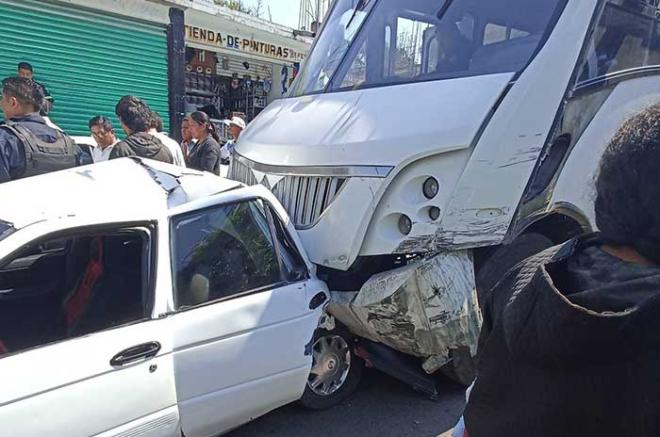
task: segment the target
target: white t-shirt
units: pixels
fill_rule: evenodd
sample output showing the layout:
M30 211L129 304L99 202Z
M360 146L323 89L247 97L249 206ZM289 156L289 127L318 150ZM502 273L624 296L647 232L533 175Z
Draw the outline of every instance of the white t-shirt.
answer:
M221 153L220 155L222 160L226 160L230 158L233 151L235 147L235 143L234 140L228 140L221 148Z
M117 142L103 149L99 146L90 147L90 149L93 161L95 163L101 162L109 160L110 155L114 146Z
M166 134L162 132L158 132L154 129L152 129L148 132L153 135L161 141L168 149L172 155L174 159L174 165L186 167L185 161L182 150L180 146L176 141L172 139Z

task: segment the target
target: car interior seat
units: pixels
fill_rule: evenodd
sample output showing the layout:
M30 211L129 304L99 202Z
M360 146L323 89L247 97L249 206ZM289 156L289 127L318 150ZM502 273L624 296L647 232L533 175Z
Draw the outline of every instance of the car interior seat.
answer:
M103 275L104 271L103 255L104 251L103 246L104 242L103 237L94 237L90 242L88 250L88 257L84 269L76 281L72 291L63 299L63 311L65 330L70 335L79 322L89 303L92 298L92 293Z
M143 318L144 312L142 271L144 267L143 258L143 239L137 234L118 234L94 238L90 247L90 255L84 271L74 290L67 298L64 303L65 323L68 336L82 335Z
M200 273L195 273L192 277L189 284L185 299L184 305L194 306L207 302L209 300L210 290L210 282L208 278Z

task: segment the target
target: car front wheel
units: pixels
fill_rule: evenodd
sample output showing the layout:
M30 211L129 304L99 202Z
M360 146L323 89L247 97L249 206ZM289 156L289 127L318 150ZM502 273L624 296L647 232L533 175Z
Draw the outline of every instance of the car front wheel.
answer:
M313 363L304 393L300 401L304 407L315 410L327 409L341 402L354 392L360 380L365 361L354 354L352 346L353 338L349 332L341 328L337 328L331 331L319 329L315 335L312 349Z

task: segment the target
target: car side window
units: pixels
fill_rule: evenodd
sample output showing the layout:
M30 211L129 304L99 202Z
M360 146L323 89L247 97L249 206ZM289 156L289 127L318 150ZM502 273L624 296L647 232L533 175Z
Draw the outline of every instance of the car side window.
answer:
M223 205L175 217L172 221L172 257L175 286L175 304L178 309L197 305L275 286L283 282L275 244L271 235L269 223L262 204L257 200L247 201Z
M114 229L35 241L0 263L0 357L5 354L85 335L148 318L149 314L148 284L150 236L146 229Z
M590 39L587 44L587 49L583 56L581 70L578 79L578 85L583 82L604 77L616 73L647 67L660 65L660 18L657 13L657 7L642 2L638 4L609 1L605 6L594 30L590 35Z

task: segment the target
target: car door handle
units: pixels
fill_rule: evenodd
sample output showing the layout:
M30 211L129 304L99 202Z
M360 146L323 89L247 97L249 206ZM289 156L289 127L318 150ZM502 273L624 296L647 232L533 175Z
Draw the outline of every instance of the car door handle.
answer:
M320 292L317 294L310 300L309 307L310 310L314 310L316 309L327 301L327 296L325 292Z
M161 348L160 342L149 342L143 344L131 347L120 352L113 357L110 361L110 365L114 367L122 366L140 361L145 361L155 356Z

